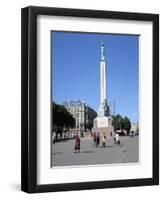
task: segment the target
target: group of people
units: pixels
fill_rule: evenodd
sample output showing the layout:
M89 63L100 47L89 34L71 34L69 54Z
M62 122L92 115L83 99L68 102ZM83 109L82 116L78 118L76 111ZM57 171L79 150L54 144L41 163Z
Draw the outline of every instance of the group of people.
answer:
M93 133L91 133L91 137L93 138L93 148L96 147L98 147L100 144L100 138L101 140L100 135L100 134L98 131L97 133L95 132ZM105 133L103 133L102 140L102 146L105 147L106 145L106 138L107 140Z
M100 135L100 134L98 131L97 133L95 132L93 133L91 133L91 137L93 138L93 148L96 147L98 147L100 144L100 138L101 140ZM75 139L74 153L80 153L80 138L78 134L76 134ZM106 141L107 137L106 137L105 133L103 133L102 140L102 146L105 147L106 145Z
M100 143L100 140L102 140L102 146L105 147L106 147L106 140L107 138L105 133L104 131L102 136L101 137L99 132L95 133L97 132L93 132L92 134L91 132L91 136L93 139L93 148L95 147L99 147ZM75 139L74 153L80 153L80 139L79 134L76 134ZM114 133L113 137L114 141L114 144L116 144L120 145L120 139L119 134Z

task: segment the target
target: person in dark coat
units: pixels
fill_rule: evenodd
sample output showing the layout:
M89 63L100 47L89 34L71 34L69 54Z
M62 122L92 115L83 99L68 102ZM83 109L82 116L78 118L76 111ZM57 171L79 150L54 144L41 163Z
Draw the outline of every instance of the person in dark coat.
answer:
M97 144L97 148L99 146L100 142L100 133L98 131L96 140Z
M78 134L77 134L75 138L75 142L74 153L78 153L76 152L80 153L80 138Z

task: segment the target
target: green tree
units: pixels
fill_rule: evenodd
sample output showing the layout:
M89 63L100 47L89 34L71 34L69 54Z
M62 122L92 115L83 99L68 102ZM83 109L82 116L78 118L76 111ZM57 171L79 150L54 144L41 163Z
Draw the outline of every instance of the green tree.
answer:
M131 123L128 117L126 115L124 118L120 115L118 114L114 116L112 116L113 120L113 124L115 132L117 130L126 130L128 134L130 131L131 127Z
M56 137L58 137L59 132L62 136L63 129L65 131L69 129L69 128L73 128L75 125L75 120L71 114L67 110L63 105L58 105L60 104L53 103L52 109L53 121L53 131L57 132L56 133Z
M123 119L121 115L117 114L116 116L112 116L113 120L113 124L115 132L117 130L119 130L123 129Z
M124 131L125 130L126 130L128 134L130 131L131 127L131 123L128 117L125 116L123 120Z

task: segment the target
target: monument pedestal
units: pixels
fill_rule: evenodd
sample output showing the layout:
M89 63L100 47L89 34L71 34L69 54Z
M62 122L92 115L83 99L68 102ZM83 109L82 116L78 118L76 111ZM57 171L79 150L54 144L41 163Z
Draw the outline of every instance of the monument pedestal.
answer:
M112 117L108 117L106 116L100 117L101 116L97 117L96 117L93 122L93 125L92 132L97 132L95 133L99 132L101 137L104 135L108 138L112 137L112 136L114 132L114 130L112 124Z

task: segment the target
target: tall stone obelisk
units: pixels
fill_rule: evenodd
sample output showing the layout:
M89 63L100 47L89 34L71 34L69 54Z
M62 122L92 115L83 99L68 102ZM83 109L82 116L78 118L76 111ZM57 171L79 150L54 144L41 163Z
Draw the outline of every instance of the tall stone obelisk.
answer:
M101 43L101 53L100 70L100 106L98 115L102 117L103 116L109 116L109 108L107 102L107 90L106 73L106 69L105 52L105 48L103 43Z
M93 124L92 132L99 132L102 137L105 135L105 136L109 138L109 136L110 138L113 134L112 117L110 116L109 107L107 101L107 76L106 67L105 52L105 48L103 43L101 43L101 52L100 69L100 104L99 108L98 117L95 118Z

